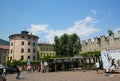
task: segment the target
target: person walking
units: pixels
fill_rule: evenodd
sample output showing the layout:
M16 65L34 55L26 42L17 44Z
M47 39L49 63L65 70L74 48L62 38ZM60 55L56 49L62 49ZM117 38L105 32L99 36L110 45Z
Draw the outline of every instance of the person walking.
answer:
M0 81L6 81L6 79L3 73L3 69L0 69Z
M44 61L41 61L41 72L44 73L45 72L45 68Z
M3 73L5 77L6 75L6 66L3 70Z
M111 68L113 65L116 69L115 59L113 58L111 64Z
M100 63L97 61L95 64L97 73L99 73L100 67Z
M17 65L16 72L17 72L16 79L20 79L20 74L19 65Z

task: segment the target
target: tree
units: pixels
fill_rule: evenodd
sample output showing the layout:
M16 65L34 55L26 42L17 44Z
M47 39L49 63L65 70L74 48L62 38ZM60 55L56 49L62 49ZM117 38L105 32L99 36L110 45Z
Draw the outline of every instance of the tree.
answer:
M66 34L64 34L59 38L56 36L54 39L55 43L54 48L55 46L56 55L67 56L73 56L77 54L77 52L78 54L81 49L81 46L80 39L78 35L74 33L75 34L70 35Z
M80 49L81 51L81 46L80 39L78 35L74 33L74 34L71 35L72 48L72 52L74 52L71 54L75 54L79 53Z
M66 55L64 56L68 55L68 50L66 49L70 48L68 46L69 38L70 38L68 34L64 34L63 37L62 35L60 39L61 43L61 52L62 56Z
M54 48L56 52L56 55L59 56L60 54L60 41L58 37L56 36L55 35L54 42L55 40Z
M112 30L108 30L108 35L110 36L114 35L113 31Z

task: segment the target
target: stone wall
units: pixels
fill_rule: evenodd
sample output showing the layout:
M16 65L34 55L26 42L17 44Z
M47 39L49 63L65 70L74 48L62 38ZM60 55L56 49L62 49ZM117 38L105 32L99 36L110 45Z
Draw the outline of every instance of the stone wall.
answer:
M93 38L93 40L91 39L86 40L88 41L84 40L82 42L82 53L93 51L100 51L104 49L108 50L115 49L120 49L120 31L118 31L118 37L115 37L113 33L111 36L107 36L103 35L102 36Z

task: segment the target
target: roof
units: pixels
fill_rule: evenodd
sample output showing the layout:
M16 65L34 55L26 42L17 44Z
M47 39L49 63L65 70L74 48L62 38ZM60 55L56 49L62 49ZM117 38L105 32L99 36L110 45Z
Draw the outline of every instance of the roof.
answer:
M13 34L8 37L10 38L16 36L25 36L36 37L38 40L39 38L40 37L30 34Z
M5 45L0 45L0 49L9 49L9 46Z
M53 44L50 44L45 42L43 43L38 43L38 46L42 46L40 45L45 46L53 46Z

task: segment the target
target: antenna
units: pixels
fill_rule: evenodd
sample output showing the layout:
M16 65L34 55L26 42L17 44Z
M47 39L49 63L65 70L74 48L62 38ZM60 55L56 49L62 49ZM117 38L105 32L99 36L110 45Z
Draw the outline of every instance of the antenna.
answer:
M26 27L24 27L24 31L26 31Z
M26 26L23 31L20 32L23 34L28 34L30 32L26 31Z

